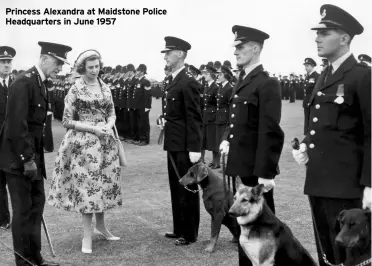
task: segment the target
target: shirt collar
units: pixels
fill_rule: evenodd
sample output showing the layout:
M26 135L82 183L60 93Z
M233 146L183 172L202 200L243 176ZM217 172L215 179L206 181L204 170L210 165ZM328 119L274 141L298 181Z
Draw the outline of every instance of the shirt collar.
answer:
M5 84L9 87L9 82L10 76L8 75L5 79L1 78L0 77L1 83L2 86L3 84L3 80L5 80Z
M215 80L212 80L208 82L208 86L210 87L214 81Z
M349 50L349 52L345 54L339 58L334 62L331 64L333 68L332 73L332 74L335 73L340 66L348 57L352 55L352 54Z
M244 70L245 71L245 75L244 78L250 73L258 66L262 64L259 62L257 63L256 63L252 65L247 66Z
M308 76L312 75L315 71L315 69L313 69L308 75Z
M41 78L41 79L43 83L46 79L45 75L44 74L38 65L35 65L35 67L37 70Z
M182 66L182 67L172 73L172 75L173 81L177 75L186 67L184 66Z
M222 87L225 87L228 82L229 81L226 81L222 83Z

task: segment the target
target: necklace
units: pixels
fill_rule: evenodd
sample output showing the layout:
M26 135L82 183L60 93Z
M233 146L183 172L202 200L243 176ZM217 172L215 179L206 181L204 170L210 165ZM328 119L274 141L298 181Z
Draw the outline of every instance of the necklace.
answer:
M97 81L93 83L88 83L83 77L83 79L85 83L86 84L92 86L96 85L97 83Z

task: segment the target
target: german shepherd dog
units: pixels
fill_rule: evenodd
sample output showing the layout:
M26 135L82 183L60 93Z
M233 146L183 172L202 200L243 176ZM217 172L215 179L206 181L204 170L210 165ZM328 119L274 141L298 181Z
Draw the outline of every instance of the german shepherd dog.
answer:
M229 211L230 215L236 217L241 229L241 234L239 240L240 245L254 266L269 266L273 265L280 266L317 266L309 253L294 236L288 226L279 220L273 213L267 205L263 196L263 191L264 187L262 184L252 188L243 185L240 178L237 176L236 181L237 191L234 197L234 202Z
M350 209L341 211L338 218L338 222L336 230L339 232L335 239L336 243L346 249L346 260L344 264L345 266L358 265L371 265L371 261L367 261L371 259L371 212L360 209Z
M210 242L204 251L213 252L215 249L221 228L221 224L224 224L229 229L233 236L232 242L237 243L240 233L240 228L235 218L230 216L228 212L233 200L233 194L231 190L224 187L223 178L216 174L213 170L203 163L199 162L191 167L185 175L180 180L180 184L185 186L192 184L199 184L199 185L203 191L203 200L206 210L210 214L212 219L211 224L211 235Z

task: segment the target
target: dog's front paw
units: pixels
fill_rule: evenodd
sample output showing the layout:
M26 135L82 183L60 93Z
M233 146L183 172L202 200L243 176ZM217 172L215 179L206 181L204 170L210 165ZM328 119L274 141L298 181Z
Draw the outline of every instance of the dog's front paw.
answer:
M205 249L205 251L211 253L215 251L215 246L211 244L209 244Z

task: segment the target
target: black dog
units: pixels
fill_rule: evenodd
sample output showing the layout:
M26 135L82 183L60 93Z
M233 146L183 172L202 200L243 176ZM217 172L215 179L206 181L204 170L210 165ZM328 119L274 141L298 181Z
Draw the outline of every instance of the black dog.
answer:
M346 260L344 264L346 266L356 265L363 262L368 263L362 265L371 265L371 212L360 209L350 209L341 211L338 218L340 230L335 240L337 244L345 248L346 250ZM369 263L366 262L369 260Z

